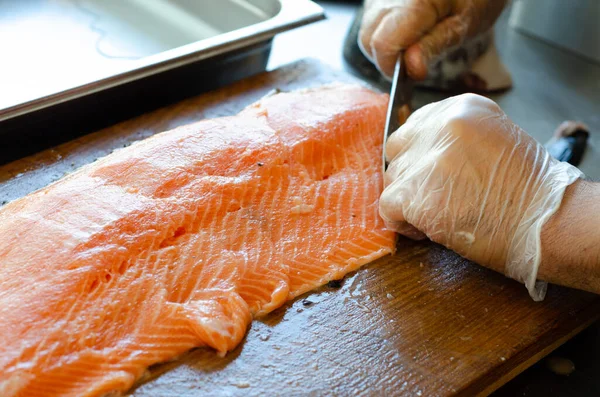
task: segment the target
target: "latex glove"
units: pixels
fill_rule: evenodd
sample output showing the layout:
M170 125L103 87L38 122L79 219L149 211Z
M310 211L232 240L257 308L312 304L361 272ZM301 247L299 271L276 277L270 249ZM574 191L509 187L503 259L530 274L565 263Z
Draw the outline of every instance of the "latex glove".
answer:
M507 0L365 0L363 18L358 41L362 51L379 69L386 76L392 76L398 55L401 50L406 50L405 54L408 74L415 80L426 79L428 66L441 57L447 51L489 29L500 14Z
M553 159L546 149L511 121L493 101L474 94L465 94L425 106L417 111L389 138L385 149L387 160L392 160L385 174L385 188L380 201L380 213L387 225L400 233L413 238L427 237L480 264L501 272L525 284L534 300L542 300L545 294L546 284L536 280L542 252L540 238L543 225L559 207L566 187L584 175L577 168Z

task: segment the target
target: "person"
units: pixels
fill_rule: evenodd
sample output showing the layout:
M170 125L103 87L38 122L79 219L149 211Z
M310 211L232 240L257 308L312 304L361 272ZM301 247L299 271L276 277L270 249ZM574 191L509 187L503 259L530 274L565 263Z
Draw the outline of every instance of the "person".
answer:
M404 236L415 239L428 238L481 265L503 273L525 284L534 300L544 299L547 281L600 294L600 184L588 181L576 167L553 159L545 148L509 119L499 106L489 99L475 94L463 94L427 105L416 111L388 140L385 151L389 165L384 177L384 189L380 201L380 214L388 226ZM415 80L425 79L430 65L450 49L490 28L506 4L506 0L367 0L359 38L361 47L384 75L391 75L399 51L404 50L408 72Z

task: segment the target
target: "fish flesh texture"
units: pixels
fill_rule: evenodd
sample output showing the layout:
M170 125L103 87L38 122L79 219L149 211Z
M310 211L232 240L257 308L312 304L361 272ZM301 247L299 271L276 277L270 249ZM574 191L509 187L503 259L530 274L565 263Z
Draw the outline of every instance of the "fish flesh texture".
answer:
M335 84L317 88L268 96L231 117L202 121L156 135L120 150L0 209L0 396L93 396L126 392L150 365L170 360L194 347L209 346L222 355L240 343L253 317L264 315L296 297L394 251L395 235L385 227L378 214L378 201L382 188L381 162L382 140L388 96L355 85Z

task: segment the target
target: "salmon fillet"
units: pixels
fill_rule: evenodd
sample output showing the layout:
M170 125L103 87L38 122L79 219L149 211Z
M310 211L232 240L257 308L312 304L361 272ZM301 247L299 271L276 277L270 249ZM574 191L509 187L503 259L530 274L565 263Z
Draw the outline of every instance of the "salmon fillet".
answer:
M241 341L252 319L272 311L293 298L393 251L396 236L385 227L378 214L378 199L382 189L381 146L388 97L358 86L340 84L267 97L232 117L203 121L159 134L114 153L41 190L0 208L0 396L93 396L127 391L150 365L170 360L194 347L209 346L224 355Z

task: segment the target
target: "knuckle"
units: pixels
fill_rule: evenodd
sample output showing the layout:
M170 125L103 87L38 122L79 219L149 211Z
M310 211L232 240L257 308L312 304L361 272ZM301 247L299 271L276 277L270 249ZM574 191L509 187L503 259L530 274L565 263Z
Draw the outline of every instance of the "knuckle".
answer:
M485 97L475 94L469 93L457 96L452 104L447 108L446 113L445 124L451 134L457 137L461 137L472 134L477 128L479 121L491 115L502 113L498 105L493 101Z
M458 96L457 97L459 103L463 103L467 104L472 105L478 104L483 102L488 99L480 95L472 93L465 93Z
M455 18L452 24L449 24L447 33L448 37L452 37L456 40L460 40L467 36L469 28L470 23L463 18Z
M472 116L467 115L463 112L455 113L448 117L445 123L448 133L449 133L456 138L461 139L467 137L475 123Z
M484 96L476 94L471 93L467 93L459 96L462 103L472 109L474 108L491 110L495 111L500 110L499 106L492 100Z
M396 51L395 48L394 42L387 37L379 33L375 33L371 39L370 44L374 51L380 56L385 56L394 55Z

